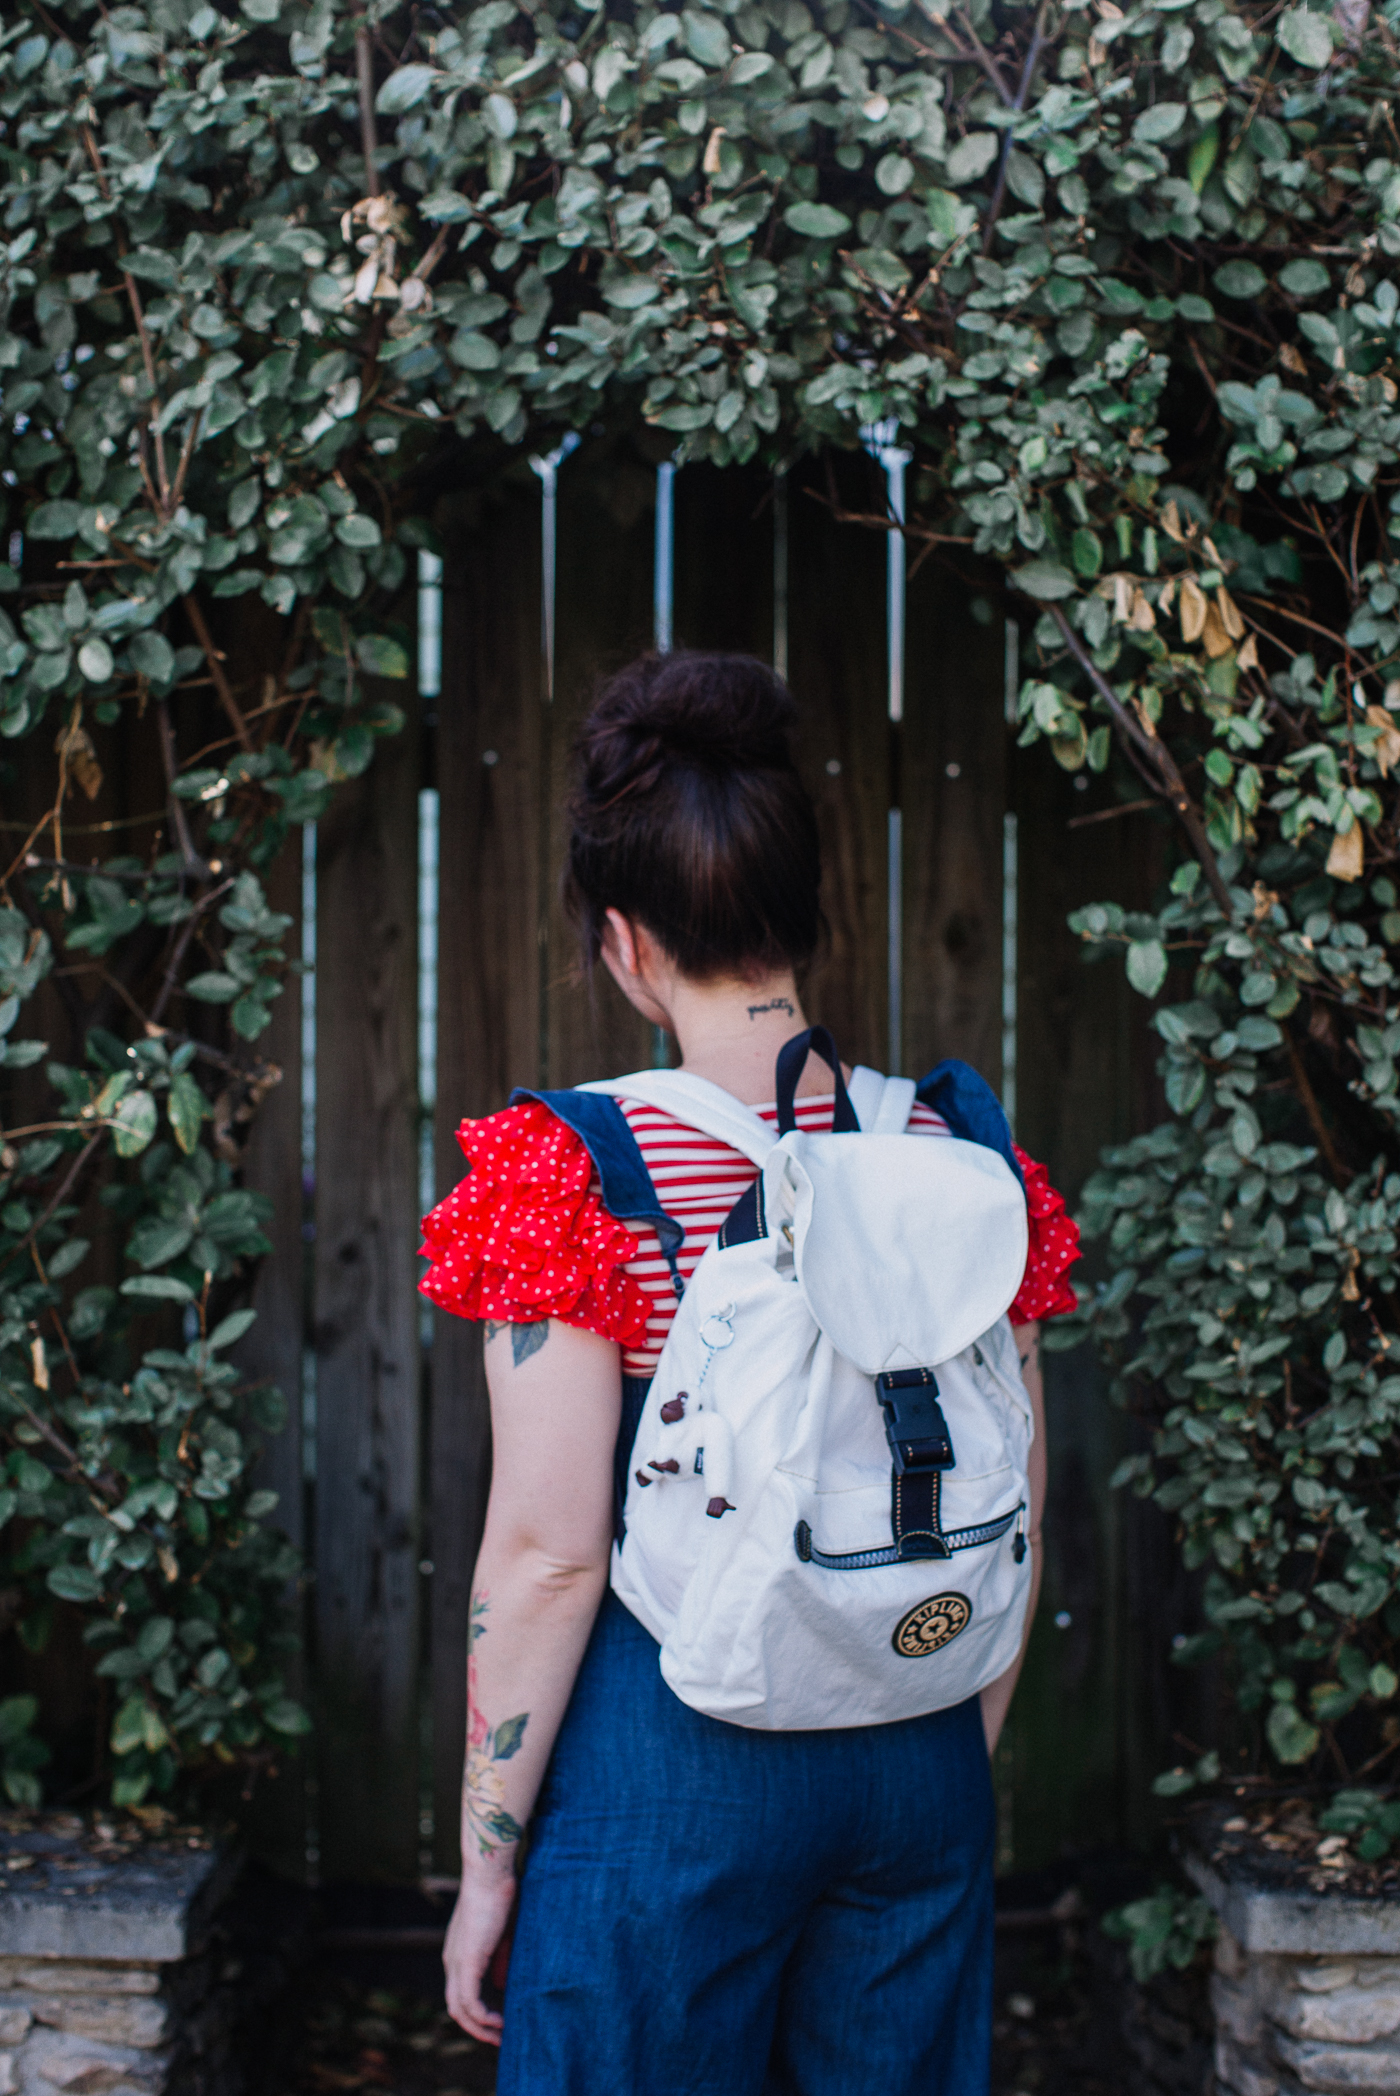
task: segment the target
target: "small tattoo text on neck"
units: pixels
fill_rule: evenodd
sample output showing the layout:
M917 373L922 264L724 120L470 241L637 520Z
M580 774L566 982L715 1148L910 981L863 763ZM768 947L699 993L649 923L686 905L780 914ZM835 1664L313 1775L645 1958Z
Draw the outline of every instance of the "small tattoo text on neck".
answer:
M795 1008L791 1000L784 996L778 996L764 1003L747 1006L747 1012L751 1020L763 1014L779 1010L791 1017L795 1016Z

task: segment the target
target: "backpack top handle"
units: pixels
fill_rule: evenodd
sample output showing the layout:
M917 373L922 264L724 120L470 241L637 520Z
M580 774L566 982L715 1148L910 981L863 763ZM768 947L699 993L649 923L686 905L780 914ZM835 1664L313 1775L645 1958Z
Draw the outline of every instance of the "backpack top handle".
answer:
M776 1065L776 1096L779 1136L792 1132L797 1128L795 1105L796 1089L810 1053L814 1048L830 1066L834 1074L835 1098L832 1133L860 1133L860 1123L848 1095L840 1060L832 1035L825 1026L815 1026L791 1038L780 1050Z

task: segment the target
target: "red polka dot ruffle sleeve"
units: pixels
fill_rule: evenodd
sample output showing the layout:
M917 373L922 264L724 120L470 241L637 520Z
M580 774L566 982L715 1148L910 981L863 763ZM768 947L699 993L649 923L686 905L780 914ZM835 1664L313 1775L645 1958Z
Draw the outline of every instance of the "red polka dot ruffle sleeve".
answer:
M1029 1222L1029 1249L1021 1287L1009 1313L1012 1324L1025 1324L1067 1313L1077 1307L1077 1297L1065 1277L1069 1267L1081 1257L1079 1229L1067 1212L1064 1197L1050 1184L1047 1169L1016 1146L1016 1154L1024 1176Z
M637 1254L637 1237L610 1215L590 1189L592 1163L583 1141L542 1104L531 1101L459 1127L458 1140L471 1166L469 1175L424 1220L422 1254L432 1262L418 1286L441 1309L471 1319L526 1323L555 1318L625 1344L638 1340L645 1331L649 1306L641 1287L622 1267Z

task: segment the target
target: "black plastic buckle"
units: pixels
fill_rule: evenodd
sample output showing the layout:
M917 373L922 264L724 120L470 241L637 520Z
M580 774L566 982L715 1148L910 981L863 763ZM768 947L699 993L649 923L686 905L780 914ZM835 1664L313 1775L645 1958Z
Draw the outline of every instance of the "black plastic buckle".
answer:
M877 1394L885 1417L885 1428L896 1476L939 1472L954 1467L956 1459L947 1425L938 1400L938 1385L931 1369L916 1368L880 1374L876 1379Z

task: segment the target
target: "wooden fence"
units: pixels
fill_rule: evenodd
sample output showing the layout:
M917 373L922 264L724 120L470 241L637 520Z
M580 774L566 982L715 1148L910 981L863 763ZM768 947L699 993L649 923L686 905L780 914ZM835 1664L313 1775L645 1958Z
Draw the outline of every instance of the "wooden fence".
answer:
M286 1072L250 1137L247 1176L276 1200L275 1247L256 1283L260 1319L241 1352L292 1397L292 1421L265 1458L285 1524L306 1551L304 1686L319 1722L314 1744L271 1785L255 1815L259 1846L289 1874L404 1883L456 1867L469 1583L489 1476L489 1431L477 1328L421 1309L415 1289L426 1124L434 1199L461 1175L455 1127L503 1105L514 1083L564 1085L651 1061L651 1035L605 979L583 984L557 898L566 749L592 679L652 639L654 467L630 438L591 437L559 473L556 701L545 704L541 668L540 482L523 457L472 477L459 462L422 493L443 553L441 690L412 699L409 725L274 872L274 905L294 915L311 972L277 1004L268 1053ZM903 808L903 1035L896 1058L913 1075L947 1054L966 1057L996 1086L1013 1077L1017 1136L1072 1196L1104 1143L1124 1136L1153 1111L1152 1053L1117 969L1085 967L1064 918L1079 901L1147 893L1162 840L1152 817L1105 818L1111 795L1060 773L1042 748L1018 754L1006 722L1005 606L969 557L926 562L909 583L905 719L895 749L885 710L885 541L835 512L883 509L881 474L862 456L794 468L787 496L787 656L801 712L800 757L820 815L830 941L812 973L807 1004L852 1059L888 1067L886 837L893 781ZM1161 1523L1106 1491L1126 1433L1081 1354L1051 1360L1048 1579L1026 1677L998 1764L1004 1864L1140 1835L1148 1785L1193 1714L1187 1687L1163 1663L1189 1604ZM761 471L691 468L675 476L675 642L771 654L774 637L774 483ZM435 1042L419 1027L436 905ZM436 891L419 858L436 825ZM1002 908L1007 867L1020 870L1013 908ZM434 1100L419 1094L435 1060Z

